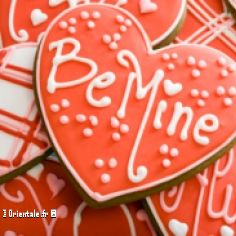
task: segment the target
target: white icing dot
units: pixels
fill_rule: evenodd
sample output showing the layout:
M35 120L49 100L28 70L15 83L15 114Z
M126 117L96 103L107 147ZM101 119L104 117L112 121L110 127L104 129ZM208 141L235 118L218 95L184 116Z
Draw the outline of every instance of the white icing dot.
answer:
M113 38L116 42L117 41L121 40L121 35L119 33L115 33L113 36Z
M112 134L112 137L113 141L117 141L116 142L120 141L121 137L119 133L116 132Z
M130 19L126 19L124 23L125 23L125 25L129 27L132 26L132 21Z
M120 126L120 122L119 121L116 117L112 117L111 120L111 127L114 128L118 128Z
M115 158L111 158L109 161L108 166L109 164L109 167L113 169L117 167L118 163L116 159Z
M76 33L76 28L74 27L69 27L68 29L69 33L74 34Z
M129 126L126 124L122 124L120 127L120 132L124 134L127 134L129 131Z
M176 148L172 148L170 151L170 155L171 157L175 157L179 156L179 150Z
M96 159L94 165L96 166L94 167L101 168L104 166L104 161L101 159Z
M196 60L193 56L189 56L187 60L187 65L192 66L196 65Z
M69 117L65 115L64 115L60 117L60 123L64 125L69 123Z
M170 59L170 55L168 53L164 53L162 56L162 59L165 61L169 61Z
M91 29L95 28L95 23L93 21L89 21L87 24L88 28Z
M232 96L236 96L236 87L230 87L228 91L229 95Z
M75 25L77 22L76 18L70 18L69 21L70 24Z
M100 12L96 11L95 10L92 14L92 16L94 19L98 19L102 17L101 16Z
M233 100L230 98L225 98L224 101L225 106L229 107L233 105Z
M111 180L111 176L109 174L105 173L101 175L101 182L105 184L109 183Z
M172 71L175 69L175 65L171 63L169 65L168 63L168 68L171 72Z
M61 104L61 106L64 108L66 108L70 107L70 103L69 100L65 99L62 99Z
M95 116L90 116L89 119L91 123L92 126L96 127L98 124L98 118Z
M193 69L195 70L192 70L192 76L195 78L199 78L201 76L201 72L197 69Z
M111 36L106 34L103 36L103 41L105 44L109 44L111 41Z
M225 94L225 88L223 86L219 86L216 90L217 95L221 96Z
M225 78L228 77L229 73L226 69L221 70L221 74L220 72L221 76L221 77Z
M9 231L5 231L3 236L17 236L17 234L13 231L7 230Z
M204 100L200 99L197 101L198 106L200 107L204 107L206 104Z
M169 152L169 148L167 144L163 144L160 148L160 153L163 154L167 154Z
M201 97L204 98L209 98L209 92L205 90L204 89L201 93Z
M234 236L235 235L235 231L230 227L226 225L222 225L220 228L220 236Z
M198 63L198 67L201 69L203 69L207 67L207 65L206 61L202 60L201 59Z
M111 50L115 50L118 49L118 44L115 42L111 42L113 43L110 43L109 47Z
M86 121L87 120L86 116L82 114L78 114L77 116L76 114L76 121L80 123L82 123Z
M171 56L172 59L178 59L178 54L176 53L172 53Z
M81 19L83 19L84 20L89 18L90 16L88 12L86 11L82 11L80 14Z
M87 128L83 130L83 134L85 137L89 137L93 136L93 130L89 128Z
M116 19L118 23L123 23L124 21L124 17L121 15L117 15Z
M126 32L127 31L127 27L123 25L120 27L120 31L122 32Z
M191 96L194 97L198 97L199 95L199 91L196 89L192 89L191 92Z
M228 63L227 62L226 58L222 57L219 57L217 61L220 66L224 66Z
M62 20L59 24L59 27L62 29L66 29L68 26L67 22L63 21Z
M228 69L230 73L231 72L235 72L236 70L236 64L233 64L229 65Z
M55 112L55 113L60 111L60 109L59 105L55 104L53 104L50 106L50 110L53 112Z
M164 159L162 163L165 168L167 168L171 166L171 161L168 159Z

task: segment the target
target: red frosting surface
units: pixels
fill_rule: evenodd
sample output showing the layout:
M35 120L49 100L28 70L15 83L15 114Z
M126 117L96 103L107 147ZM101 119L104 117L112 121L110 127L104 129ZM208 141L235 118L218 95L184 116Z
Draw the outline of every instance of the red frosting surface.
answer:
M235 62L223 53L214 49L199 45L176 45L154 52L151 48L146 35L142 28L128 12L111 6L103 6L95 4L76 8L68 11L52 23L40 48L37 66L37 92L43 116L51 138L57 151L67 168L75 179L91 198L99 202L105 201L131 193L144 190L172 180L196 167L220 151L235 138L235 123L230 122L236 118L235 106L236 94L236 84L235 80L236 72Z
M235 170L236 164L236 159L235 157L236 149L234 148L227 154L208 169L190 180L178 186L147 199L150 208L157 222L165 235L183 235L199 235L206 236L211 235L230 236L235 234L236 230L235 219L236 221L236 203L235 180L236 174ZM181 232L183 234L177 234Z
M20 176L5 184L0 186L0 204L6 211L6 218L2 218L0 222L0 234L6 236L11 236L22 235L26 236L37 235L45 235L50 236L57 235L104 236L117 235L144 236L156 236L146 214L139 204L135 203L128 205L123 205L107 209L97 210L88 207L80 198L77 193L72 187L68 181L62 168L59 164L47 160L46 162L38 165L29 171L25 175ZM56 210L56 218L51 218L51 210ZM50 214L46 218L42 217L43 210ZM17 216L12 217L14 212ZM32 214L37 217L31 218Z
M42 0L38 1L18 0L6 0L0 2L0 27L2 34L3 46L11 45L17 43L29 41L39 41L41 37L41 33L45 31L52 19L67 8L74 7L79 3L100 2L117 5L128 10L138 18L148 33L149 37L155 46L171 35L180 22L184 14L185 10L186 0L145 0L133 1L113 0L103 1L97 0L87 1L69 0Z

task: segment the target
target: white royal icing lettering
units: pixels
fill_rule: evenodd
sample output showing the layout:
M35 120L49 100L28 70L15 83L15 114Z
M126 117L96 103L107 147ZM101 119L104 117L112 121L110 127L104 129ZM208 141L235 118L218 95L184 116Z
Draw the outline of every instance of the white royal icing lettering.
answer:
M186 115L186 121L184 125L180 135L180 139L183 141L187 140L188 136L188 131L192 121L193 117L193 112L191 108L189 107L183 107L182 103L180 102L176 102L172 119L169 125L167 130L167 134L170 136L172 136L175 134L177 127L179 121L183 115Z
M148 171L145 166L141 166L137 167L136 173L134 173L134 163L137 153L145 128L153 106L156 96L159 87L164 77L164 71L158 70L155 72L153 77L149 83L144 87L142 83L142 75L140 66L138 60L132 52L128 50L122 50L117 54L117 59L120 64L125 67L129 67L129 62L132 62L136 72L130 72L123 100L117 114L119 118L125 118L126 109L128 101L132 86L136 81L136 98L140 100L145 98L148 92L151 91L150 97L140 126L138 132L136 139L129 158L128 167L128 174L129 180L135 183L141 182L147 177Z
M210 114L205 114L207 115L202 116L197 122L194 128L193 134L194 138L194 139L198 144L203 145L208 145L210 142L209 138L205 136L200 135L200 131L208 132L208 133L217 131L219 127L219 122L218 118L214 115ZM213 123L211 124L207 125L207 121L209 121Z
M56 89L62 88L66 88L82 84L83 83L92 79L96 74L98 70L97 65L95 62L90 59L81 57L78 56L78 52L79 54L81 48L80 46L80 42L77 40L73 38L64 38L64 39L50 43L49 47L49 51L50 50L56 49L56 53L54 58L53 61L53 65L50 72L48 80L48 88L47 88L49 93L55 93ZM72 81L66 82L56 82L55 79L58 67L64 63L70 61L74 61L79 63L83 63L87 65L91 68L90 72L86 75L78 79ZM63 48L66 44L70 44L73 48L70 52L66 54L62 55Z
M106 96L98 100L94 98L93 93L93 92L95 88L99 89L103 89L108 87L114 83L116 78L115 74L111 72L107 72L99 76L92 80L88 86L86 94L87 102L88 100L89 104L95 107L106 107L110 105L111 105L112 101L110 97Z
M17 0L12 0L11 3L9 13L9 32L12 38L13 39L17 42L24 42L28 40L29 39L29 35L27 31L24 29L20 29L17 33L15 30L14 23L14 19L15 11Z

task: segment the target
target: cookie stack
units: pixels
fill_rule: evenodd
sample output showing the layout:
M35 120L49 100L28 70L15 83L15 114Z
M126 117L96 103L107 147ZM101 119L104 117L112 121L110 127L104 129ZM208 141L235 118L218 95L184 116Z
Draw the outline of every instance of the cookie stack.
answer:
M236 6L234 0L140 0L136 1L118 0L109 1L49 0L34 1L18 0L0 1L0 36L2 48L0 54L0 201L2 213L0 224L0 234L6 236L30 235L131 236L167 235L174 236L236 236L236 149L236 25L235 18Z

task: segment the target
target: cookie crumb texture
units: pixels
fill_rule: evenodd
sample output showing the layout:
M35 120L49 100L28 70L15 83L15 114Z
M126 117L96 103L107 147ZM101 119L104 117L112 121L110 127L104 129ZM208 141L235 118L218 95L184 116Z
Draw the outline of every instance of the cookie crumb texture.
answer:
M94 4L76 8L67 12L55 21L47 32L44 40L41 44L37 62L36 81L38 98L43 116L52 141L59 155L76 181L86 192L88 196L98 202L103 202L126 195L158 186L162 183L171 181L199 166L223 150L235 140L235 124L231 121L236 119L236 83L235 79L236 71L235 62L223 53L214 49L198 45L175 45L161 50L153 51L146 34L140 25L128 12L112 6L103 6ZM75 18L77 22L74 26L69 25ZM111 166L111 158L115 164Z
M147 202L152 213L152 218L154 218L164 234L165 235L180 235L184 236L191 235L203 235L201 236L213 235L228 236L235 235L236 230L235 219L236 221L235 206L235 175L236 160L235 156L236 152L236 147L227 154L210 167L186 182L172 188L159 194L147 198Z
M76 0L44 0L36 1L16 0L0 1L0 26L2 34L2 40L4 46L31 41L40 41L45 31L52 20L63 11L69 8L73 8L82 3L109 3L126 9L136 16L143 25L149 36L154 46L156 46L175 34L175 32L183 18L185 12L186 0L176 0L170 4L170 1L162 0L143 0L135 1L107 0L103 1L93 0L80 1ZM93 18L98 19L100 16L95 14ZM72 20L69 24L73 25L77 23ZM74 32L73 27L70 27L70 33ZM93 23L89 22L90 27L93 27Z
M58 164L50 161L47 161L38 165L29 171L24 175L20 176L9 182L0 186L0 205L5 208L7 217L0 221L0 231L1 235L45 235L49 236L58 235L75 235L88 236L99 235L108 236L112 235L149 236L156 236L145 212L136 202L128 205L122 205L107 209L96 210L91 208L84 202L80 198L76 191L72 188L71 184L67 181L63 168ZM32 218L19 218L21 217L8 218L10 209L14 212L18 212L18 216L24 212L40 212L40 217ZM56 218L51 218L50 215L52 209L56 210ZM50 214L45 218L40 218L43 210Z
M33 65L36 49L36 45L31 43L14 46L0 50L0 132L0 182L6 175L10 175L15 171L37 158L43 156L49 148L49 145L47 137L42 128L42 125L35 101L32 85L32 73Z

